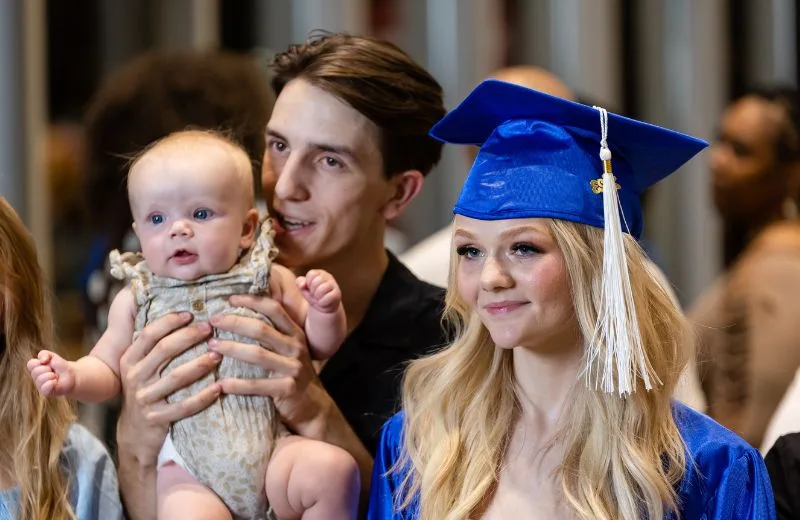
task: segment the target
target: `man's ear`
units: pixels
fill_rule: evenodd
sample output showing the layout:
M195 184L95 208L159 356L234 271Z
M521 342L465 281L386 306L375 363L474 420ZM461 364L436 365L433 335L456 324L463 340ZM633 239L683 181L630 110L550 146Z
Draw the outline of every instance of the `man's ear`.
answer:
M420 191L424 183L424 176L419 170L408 170L394 176L390 179L392 194L381 210L382 214L387 221L392 220L402 215L408 205L417 195Z
M259 217L257 209L253 208L248 211L245 218L242 228L242 232L240 240L240 248L245 249L249 249L253 244L255 238L255 234L258 228L258 221Z

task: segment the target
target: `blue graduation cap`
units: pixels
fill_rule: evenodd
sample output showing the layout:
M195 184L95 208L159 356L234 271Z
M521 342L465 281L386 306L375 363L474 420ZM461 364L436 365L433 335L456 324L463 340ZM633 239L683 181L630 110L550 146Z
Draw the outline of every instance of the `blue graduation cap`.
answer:
M429 134L445 143L481 145L454 210L455 214L486 220L535 217L549 217L604 227L603 198L598 190L604 169L600 156L602 132L600 111L594 108L503 81L490 79L481 83L458 106L435 125ZM613 157L612 162L622 214L623 230L639 239L643 225L640 196L643 191L677 169L708 145L705 141L670 130L614 114L607 113L607 143Z
M648 359L641 338L627 263L623 230L639 239L643 225L640 198L642 191L673 172L708 145L705 141L670 130L609 113L604 108L590 107L506 82L491 79L483 82L431 129L431 136L447 143L481 145L454 209L455 214L483 220L498 220L539 217L567 220L604 229L602 285L593 338L589 338L587 364L584 373L587 385L624 396L636 391L639 380L648 391L660 381Z

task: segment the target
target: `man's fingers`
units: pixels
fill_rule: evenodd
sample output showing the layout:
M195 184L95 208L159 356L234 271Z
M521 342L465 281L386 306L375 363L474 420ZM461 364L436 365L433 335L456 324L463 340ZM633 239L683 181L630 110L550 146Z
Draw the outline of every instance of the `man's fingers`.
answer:
M293 321L280 303L270 298L256 297L249 295L235 295L230 298L231 305L246 307L264 316L270 320L276 329L284 334L292 336L297 336L302 335L302 330L298 324ZM237 333L239 332L227 328L219 327L232 332ZM258 339L257 337L244 334L245 336L254 339ZM214 327L218 326L217 322L212 320ZM216 317L219 318L228 318L230 315ZM266 328L270 326L265 324Z
M125 354L129 364L133 365L144 359L159 342L170 333L190 322L192 317L191 313L186 312L184 313L173 313L166 315L147 325L141 332L136 341L127 349Z
M218 317L212 322L216 328L230 332L239 336L249 338L281 355L296 358L300 355L298 351L296 342L294 337L283 332L258 319L235 315L224 315Z
M219 396L221 392L221 386L218 384L213 384L194 395L176 403L165 403L161 406L156 406L147 413L147 420L152 423L167 424L181 420L196 414L210 406Z
M170 361L176 356L206 339L211 332L211 327L206 323L197 323L180 329L158 341L156 344L138 364L138 372L135 377L144 380L149 380L154 376ZM131 358L125 361L132 363Z
M294 379L287 377L282 378L258 379L245 379L227 378L217 381L225 394L257 396L265 396L275 398L289 397L296 391L296 383Z
M155 403L164 399L175 392L199 380L214 370L219 364L222 358L219 354L209 353L188 362L184 363L137 392L136 397L140 407Z
M258 366L266 370L288 376L297 377L302 369L302 364L298 359L281 355L256 345L227 341L212 340L211 344L211 348L223 356L233 358L254 365ZM266 342L271 345L273 343Z

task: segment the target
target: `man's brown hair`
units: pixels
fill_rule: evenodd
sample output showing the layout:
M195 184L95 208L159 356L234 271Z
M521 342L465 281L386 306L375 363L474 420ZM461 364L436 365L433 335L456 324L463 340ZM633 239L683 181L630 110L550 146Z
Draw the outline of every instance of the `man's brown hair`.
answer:
M275 57L272 63L272 86L277 95L291 80L300 79L337 97L352 107L379 127L384 173L388 178L407 170L417 170L426 176L441 157L442 143L428 136L429 129L445 114L441 86L428 72L398 47L388 42L374 38L344 34L325 34L313 37L303 44L293 45Z

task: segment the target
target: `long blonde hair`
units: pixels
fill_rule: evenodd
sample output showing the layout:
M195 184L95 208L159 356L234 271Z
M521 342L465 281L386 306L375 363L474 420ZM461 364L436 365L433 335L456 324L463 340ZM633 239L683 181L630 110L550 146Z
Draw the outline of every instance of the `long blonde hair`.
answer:
M0 197L0 327L6 338L6 349L0 356L0 458L0 472L18 485L20 496L20 517L29 520L63 520L75 518L68 498L69 482L61 462L61 451L70 426L75 418L70 404L63 398L45 398L38 393L26 369L26 363L43 348L53 348L53 328L48 292L42 271L38 263L33 239L9 204Z
M691 347L691 332L681 311L632 237L625 235L625 246L635 304L645 350L662 385L648 392L638 380L635 394L625 398L588 388L577 377L569 407L562 412L561 427L555 441L563 448L564 458L558 472L565 497L576 517L584 519L625 520L663 517L667 511L677 512L675 487L684 474L686 462L684 444L671 413L670 399ZM512 351L496 348L482 322L458 296L455 272L460 258L452 255L445 317L457 330L453 345L429 357L412 362L406 372L403 389L403 406L405 411L404 450L395 470L408 469L395 504L408 508L414 496L419 496L420 520L459 520L468 519L483 507L497 485L499 472L520 407L512 364ZM592 339L600 295L602 264L603 230L560 220L550 220L548 227L563 256L568 271L576 319L586 342Z

